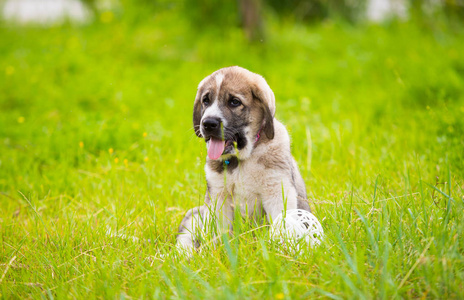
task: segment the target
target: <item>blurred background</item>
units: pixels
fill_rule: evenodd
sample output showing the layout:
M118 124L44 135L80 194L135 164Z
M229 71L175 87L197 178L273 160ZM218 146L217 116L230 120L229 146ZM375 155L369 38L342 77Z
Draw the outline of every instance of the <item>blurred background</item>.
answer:
M362 175L356 167L368 164L364 171L372 175L385 168L391 171L421 152L430 169L439 160L454 161L455 171L461 174L464 123L463 112L464 77L463 41L464 5L462 0L372 0L364 1L342 0L240 0L236 1L94 0L1 0L0 5L0 135L6 159L0 161L4 175L0 182L4 191L22 189L36 192L38 184L44 192L49 188L80 193L81 167L99 172L114 165L115 159L140 177L142 170L151 174L146 181L149 187L165 185L168 173L176 183L194 181L199 189L193 193L202 195L201 166L204 145L194 137L191 121L192 104L198 82L207 75L221 67L239 65L264 76L275 92L278 106L277 117L283 120L294 135L294 154L299 162L305 162L304 177L316 179L314 172L320 171L322 178L335 172L353 180ZM177 172L186 166L194 171L179 179ZM76 180L67 180L70 169L76 172ZM163 168L143 169L149 163ZM179 187L178 193L190 193Z
M116 158L139 177L145 164L164 167L144 170L152 175L146 181L149 187L165 185L168 173L176 183L194 181L199 190L193 192L202 195L201 166L204 145L194 137L191 121L192 104L198 82L207 75L221 67L239 65L264 76L275 92L278 106L277 117L283 120L294 135L294 154L299 162L305 162L304 177L316 179L314 172L321 171L322 178L335 172L353 180L362 174L349 168L368 163L364 171L374 174L383 168L396 167L420 153L424 154L424 160L431 163L440 159L453 161L459 174L464 131L463 104L464 81L463 38L464 6L462 0L372 0L364 1L342 0L241 0L235 1L95 0L0 0L0 135L6 159L0 161L4 175L0 182L4 190L17 190L18 186L36 192L38 186L79 193L80 167L102 172L102 166L113 166ZM186 166L193 171L179 178L177 172ZM77 171L75 180L66 180L69 170ZM179 187L178 193L190 193Z
M463 1L368 0L299 0L179 1L119 0L5 0L0 2L0 132L2 153L0 187L4 193L28 192L38 197L48 193L68 193L74 197L83 197L83 186L89 185L102 192L100 201L108 202L108 189L114 197L124 199L130 194L159 199L162 206L179 205L170 202L181 196L193 203L201 200L204 191L202 164L205 156L203 143L193 133L191 115L196 87L202 78L221 67L239 65L264 76L277 95L277 118L283 120L293 137L293 152L315 197L343 194L349 183L370 182L381 172L394 183L402 166L419 161L432 182L444 170L437 165L449 164L453 174L462 175L464 119ZM117 189L120 182L130 183L121 195ZM167 192L171 199L163 200Z
M406 20L414 19L423 22L435 22L437 17L462 20L464 12L464 2L460 0L360 0L292 0L288 1L266 0L248 0L226 1L205 0L195 1L182 0L174 1L137 0L131 1L121 0L1 0L3 20L20 24L35 24L45 26L51 26L65 22L69 22L77 24L87 24L99 20L109 22L112 17L120 18L130 10L143 11L147 14L139 16L140 20L148 16L153 16L167 10L174 14L179 14L198 26L219 25L224 27L242 27L248 39L257 40L264 38L267 30L266 21L270 19L287 19L308 24L312 24L333 19L342 20L352 24L369 21L374 22L390 21L395 19Z

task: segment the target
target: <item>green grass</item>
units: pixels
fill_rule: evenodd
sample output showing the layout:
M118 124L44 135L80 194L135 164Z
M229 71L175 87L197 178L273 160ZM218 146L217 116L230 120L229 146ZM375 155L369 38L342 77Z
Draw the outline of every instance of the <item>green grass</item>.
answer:
M172 9L141 20L129 14L116 16L111 22L79 27L68 25L52 28L19 28L2 24L0 32L0 293L3 298L246 298L262 299L337 298L464 298L464 262L464 32L461 28L425 27L407 23L393 23L381 26L367 25L356 27L330 22L311 27L268 20L267 41L249 45L239 28L199 30ZM172 251L179 222L187 209L201 204L206 187L202 169L207 151L192 129L192 106L198 82L212 71L228 65L239 65L265 76L277 97L277 116L288 128L294 141L292 150L305 180L313 212L321 221L327 235L323 245L296 256L283 255L267 242L267 227L251 232L252 225L237 219L235 236L222 238L222 242L189 260L163 255ZM140 239L136 241L109 236L106 229Z

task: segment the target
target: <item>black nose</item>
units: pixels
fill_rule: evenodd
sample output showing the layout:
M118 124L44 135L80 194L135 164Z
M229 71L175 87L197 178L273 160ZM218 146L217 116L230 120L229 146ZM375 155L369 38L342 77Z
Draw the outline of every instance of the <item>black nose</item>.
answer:
M208 118L204 120L203 120L202 124L204 129L207 131L213 131L220 127L221 122L220 119L216 118Z

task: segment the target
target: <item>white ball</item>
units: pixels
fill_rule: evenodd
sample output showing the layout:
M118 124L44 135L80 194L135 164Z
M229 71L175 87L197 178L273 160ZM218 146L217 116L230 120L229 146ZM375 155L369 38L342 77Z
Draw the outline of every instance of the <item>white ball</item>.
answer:
M316 217L308 211L299 209L292 209L278 215L278 216L273 222L270 229L270 235L272 240L276 241L283 246L290 250L300 251L300 246L303 240L312 247L319 245L323 238L324 234L322 226Z

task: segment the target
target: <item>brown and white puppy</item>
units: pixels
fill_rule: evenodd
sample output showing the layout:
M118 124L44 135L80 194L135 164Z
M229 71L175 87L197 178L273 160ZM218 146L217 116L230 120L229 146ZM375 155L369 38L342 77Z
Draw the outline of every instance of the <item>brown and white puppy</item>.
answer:
M205 168L207 187L204 205L189 210L181 223L176 246L188 249L198 248L198 236L208 230L208 223L213 219L217 220L221 229L230 231L235 208L239 208L244 217L259 217L264 213L270 222L285 210L296 209L310 210L306 197L305 185L290 151L290 138L283 124L275 119L275 95L263 77L240 67L235 66L221 69L213 73L200 82L194 104L193 121L196 134L206 140L207 156Z

